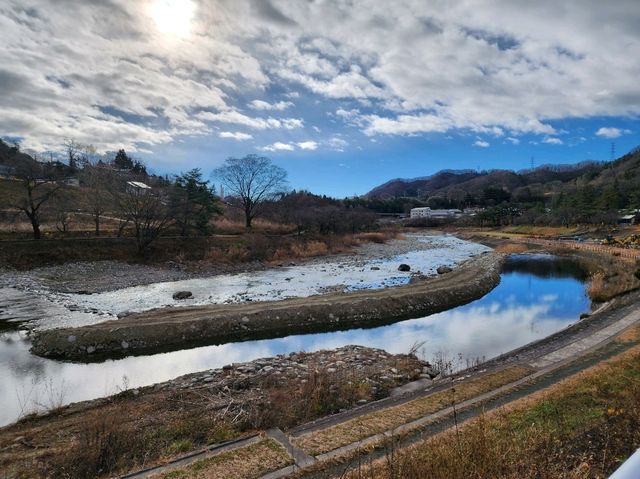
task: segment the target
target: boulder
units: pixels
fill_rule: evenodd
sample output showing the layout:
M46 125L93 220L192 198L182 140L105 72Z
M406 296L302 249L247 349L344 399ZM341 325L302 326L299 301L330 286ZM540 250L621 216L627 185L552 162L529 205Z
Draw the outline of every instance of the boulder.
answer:
M411 269L410 265L406 264L402 263L404 264L400 264L398 268L398 271L407 272L411 270Z
M179 291L173 294L173 299L176 300L183 300L193 297L192 292L188 291Z
M448 273L452 271L452 268L451 268L447 266L439 266L436 270L438 274L444 274Z

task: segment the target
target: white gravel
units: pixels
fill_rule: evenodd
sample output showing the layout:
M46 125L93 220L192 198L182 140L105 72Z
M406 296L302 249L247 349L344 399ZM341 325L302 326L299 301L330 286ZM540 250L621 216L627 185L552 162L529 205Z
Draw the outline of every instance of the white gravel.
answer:
M303 264L243 273L184 279L185 273L167 270L162 277L162 269L109 262L75 264L63 273L59 267L45 268L26 273L0 273L0 286L17 286L37 299L38 312L29 326L45 329L54 327L75 326L99 322L129 313L164 307L174 307L254 301L280 300L293 297L305 297L333 291L348 291L360 289L376 289L407 284L414 275L425 276L434 275L437 267L443 265L454 267L469 258L490 250L485 246L462 240L450 235L426 235L413 234L382 244L369 243L357 248L355 253L314 259ZM55 283L56 271L65 278L85 274L87 285L100 292L92 294L66 293L50 286ZM190 291L193 295L191 299L178 301L171 298L176 291ZM399 272L398 267L402 262L411 265L411 272ZM149 283L149 276L154 279L162 278L166 281ZM53 303L48 309L45 303ZM0 303L3 292L0 288ZM42 311L48 311L44 317Z

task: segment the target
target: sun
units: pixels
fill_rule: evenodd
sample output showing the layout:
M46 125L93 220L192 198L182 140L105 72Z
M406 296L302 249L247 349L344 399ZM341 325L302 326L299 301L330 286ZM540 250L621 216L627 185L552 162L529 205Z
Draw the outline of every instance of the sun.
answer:
M151 7L151 14L159 31L164 34L179 37L187 36L191 30L195 7L194 3L190 0L153 0Z

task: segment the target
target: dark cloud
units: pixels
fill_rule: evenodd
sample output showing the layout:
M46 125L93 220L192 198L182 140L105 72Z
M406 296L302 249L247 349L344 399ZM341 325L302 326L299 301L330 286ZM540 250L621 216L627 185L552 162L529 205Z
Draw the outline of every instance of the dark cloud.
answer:
M296 22L284 14L277 8L273 4L271 0L254 0L253 4L261 16L271 22L287 26L291 26L296 25Z
M485 41L489 44L503 51L517 48L521 44L518 40L512 36L504 34L498 34L480 30L466 29L462 29L467 35L479 40Z

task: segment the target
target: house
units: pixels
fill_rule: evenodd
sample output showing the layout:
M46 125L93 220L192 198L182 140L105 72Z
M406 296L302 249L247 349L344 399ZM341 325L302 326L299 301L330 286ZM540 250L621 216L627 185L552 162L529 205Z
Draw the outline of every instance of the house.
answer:
M414 208L410 210L410 218L420 218L443 219L457 218L462 216L462 211L458 209L432 209L429 207L420 207L418 208Z
M127 192L132 193L140 193L146 191L150 191L152 188L146 184L142 182L136 181L127 181L126 186L126 188Z
M622 215L618 217L618 224L636 224L640 218L640 214L638 213L631 213L633 214L628 214Z

